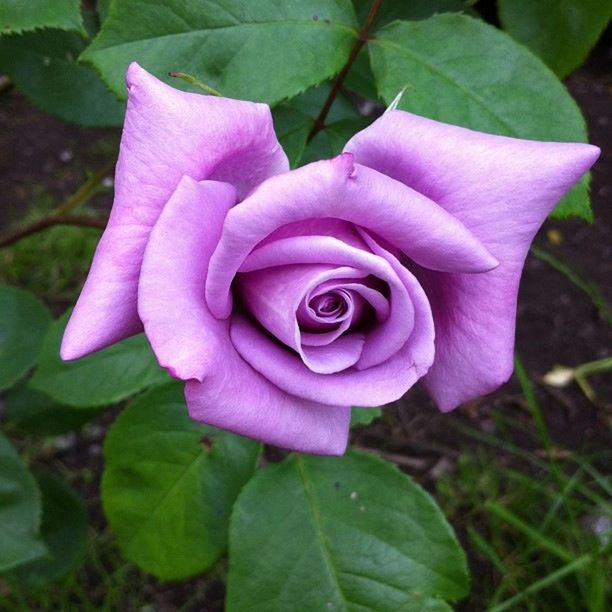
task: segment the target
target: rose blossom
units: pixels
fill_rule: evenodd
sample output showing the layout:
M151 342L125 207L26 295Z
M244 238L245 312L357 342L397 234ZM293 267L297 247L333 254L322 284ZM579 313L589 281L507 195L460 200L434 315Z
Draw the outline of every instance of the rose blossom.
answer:
M351 406L377 406L400 398L419 378L444 412L502 385L511 375L517 290L524 259L536 231L561 197L592 166L600 151L591 145L525 141L476 132L395 110L387 113L351 139L340 156L289 171L287 159L275 136L268 106L182 92L165 85L134 63L127 72L129 98L116 174L114 206L86 282L65 332L61 353L63 359L75 359L144 330L159 361L175 377L186 381L186 401L192 418L282 447L320 454L343 454L348 434Z

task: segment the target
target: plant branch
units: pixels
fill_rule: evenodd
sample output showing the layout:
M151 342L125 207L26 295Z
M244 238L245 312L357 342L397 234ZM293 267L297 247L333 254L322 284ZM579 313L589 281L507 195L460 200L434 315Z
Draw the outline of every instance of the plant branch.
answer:
M33 222L0 240L0 249L9 246L18 241L55 225L67 225L87 227L102 229L106 227L106 220L96 218L91 216L79 215L52 215Z
M67 214L86 202L97 193L103 180L114 168L115 160L110 160L99 171L94 174L59 206L47 216L31 223L0 239L0 248L7 247L20 240L55 225L71 225L104 229L108 221L90 216Z
M101 169L90 177L79 189L66 199L64 203L62 204L51 213L55 216L63 215L75 209L89 200L92 196L96 194L102 181L111 173L115 165L114 159L105 164Z
M325 127L325 121L335 99L340 91L345 79L362 48L368 40L369 35L369 31L381 6L382 0L374 0L367 16L350 51L347 61L335 80L331 90L307 137L307 143L311 142L314 137Z

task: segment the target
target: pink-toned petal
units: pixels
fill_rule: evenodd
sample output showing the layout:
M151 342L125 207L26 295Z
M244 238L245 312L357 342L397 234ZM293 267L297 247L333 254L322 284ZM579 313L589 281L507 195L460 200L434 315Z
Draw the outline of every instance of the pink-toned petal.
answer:
M432 201L400 183L366 167L353 164L352 154L344 154L331 160L313 163L288 173L268 179L228 214L219 244L211 260L206 290L207 301L212 313L221 319L229 316L231 309L230 283L251 250L275 230L283 225L313 218L334 218L353 222L374 232L405 253L415 261L428 268L448 271L479 272L494 268L498 263L480 242L456 219Z
M203 294L208 260L219 236L226 211L232 205L235 192L230 185L208 181L199 183L185 176L156 224L146 251L140 288L140 310L147 335L160 362L176 376L190 379L186 386L186 397L191 416L197 420L272 444L304 452L338 455L343 453L347 443L351 408L325 405L294 397L277 388L249 366L237 353L229 337L229 322L216 320L208 311Z
M354 406L377 406L397 400L420 378L424 375L433 360L433 326L424 322L424 328L431 332L430 347L419 346L419 350L413 351L409 342L385 363L361 371L352 368L330 375L316 373L309 370L298 356L269 339L262 331L241 315L234 315L231 321L230 334L237 351L250 365L275 385L288 393L317 403L335 405L347 403Z
M127 71L128 103L115 178L115 198L110 219L96 252L89 275L66 330L62 347L62 358L74 359L140 331L142 327L137 314L137 286L143 254L151 229L182 176L187 175L197 180L210 179L231 182L242 196L268 177L288 170L287 159L275 136L269 108L265 105L186 93L165 85L133 62Z
M347 369L354 365L358 362L362 352L365 338L362 333L347 333L334 341L333 343L322 346L311 346L301 344L300 351L304 364L312 371L319 374L333 374Z
M151 233L144 255L138 291L138 310L148 338L160 364L178 378L203 380L218 357L216 325L211 326L210 315L206 306L203 291L210 254L214 250L226 213L236 203L236 190L232 185L213 181L197 182L189 177L184 177L168 201Z
M278 261L283 261L287 264L330 264L350 266L387 283L391 292L392 314L375 326L367 336L357 368L363 369L382 363L402 347L406 342L412 332L414 321L413 303L406 287L413 286L417 296L423 293L414 279L392 255L385 251L387 259L379 257L361 249L352 247L334 238L326 236L297 236L268 243L252 252L243 263L241 269L248 270L264 269ZM396 262L401 273L399 278L392 262ZM367 235L363 233L362 240L370 240ZM400 278L404 279L407 284L401 282Z
M347 264L353 256L352 263L365 270L367 261L371 267L378 265L381 272L377 275L382 278L391 271L409 294L410 302L414 310L414 325L406 342L391 356L382 363L360 370L354 367L330 376L316 373L307 369L297 355L277 344L249 320L237 313L232 316L230 332L233 343L240 355L255 369L280 388L292 394L321 403L361 405L381 405L398 399L420 378L427 372L434 359L434 331L432 315L427 297L414 277L396 258L387 253L385 258L339 243L332 238L325 238L330 244L330 249L337 248L344 252ZM308 238L292 238L297 243L302 240L305 248L301 253L296 245L290 251L295 259L307 260L315 255L307 248ZM389 336L389 342L394 340Z
M347 446L351 412L350 407L324 405L293 397L277 389L243 362L235 352L225 362L227 376L214 378L201 384L190 380L184 389L191 417L202 422L246 436L253 438L265 443L300 452L324 455L343 455Z
M352 138L346 146L358 162L393 177L429 197L458 219L476 236L500 262L498 269L478 275L447 274L416 267L415 272L425 288L432 304L436 329L436 360L423 381L442 410L449 410L461 403L493 390L508 379L512 371L517 291L524 260L533 237L556 203L596 160L599 150L591 145L527 141L485 134L437 122L401 111L392 111Z
M247 308L257 321L276 338L297 353L308 368L322 374L330 374L351 366L359 361L364 340L362 334L352 334L346 338L340 338L329 346L315 347L303 347L297 319L297 310L311 290L332 278L363 278L367 273L347 267L332 267L318 264L278 266L238 275L237 289Z

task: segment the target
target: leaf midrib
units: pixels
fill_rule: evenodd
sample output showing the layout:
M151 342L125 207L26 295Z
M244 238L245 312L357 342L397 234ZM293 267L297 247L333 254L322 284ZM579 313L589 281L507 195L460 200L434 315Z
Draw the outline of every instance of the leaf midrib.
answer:
M358 31L350 26L344 24L332 22L328 24L320 21L298 20L277 20L272 21L252 22L244 22L237 24L199 28L188 31L182 31L139 38L134 38L124 42L116 43L103 43L95 40L90 48L82 55L86 57L102 51L132 45L136 43L147 42L168 38L181 37L194 37L205 35L213 31L237 29L235 28L268 27L303 26L307 27L333 29L340 31L347 32L357 37Z
M340 582L332 558L330 547L322 526L322 518L312 490L312 484L306 470L303 459L298 455L296 457L296 465L303 484L305 496L311 511L313 525L333 587L337 593L342 604L342 609L348 612L348 607L346 599L340 586Z
M205 459L205 456L198 447L197 452L185 467L172 485L167 490L155 504L154 507L139 524L129 537L125 542L125 549L129 548L140 533L152 520L159 512L164 503L193 469L200 464L201 461Z

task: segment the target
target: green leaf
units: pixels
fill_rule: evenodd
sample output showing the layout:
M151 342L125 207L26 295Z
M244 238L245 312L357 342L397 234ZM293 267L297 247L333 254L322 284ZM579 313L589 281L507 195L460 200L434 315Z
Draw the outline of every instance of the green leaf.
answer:
M23 93L27 95L36 106L66 121L92 126L108 126L119 125L123 122L124 106L107 88L93 69L77 63L76 59L86 47L86 41L78 34L56 30L46 30L20 35L0 37L0 68L7 73Z
M166 371L159 367L144 334L134 336L91 355L74 361L64 362L59 357L60 343L69 314L69 312L53 323L46 336L39 357L38 364L30 383L31 388L48 394L58 402L70 406L82 408L100 407L118 402L135 394L146 388L167 382L170 378Z
M384 27L369 44L373 70L381 96L388 105L403 87L408 86L399 108L438 120L486 132L536 140L585 142L587 138L584 120L578 107L556 76L537 58L507 35L481 21L462 15L440 15L420 22L397 22ZM588 196L588 181L585 177L558 205L553 214L558 217L572 215L592 219Z
M80 0L0 0L0 34L9 33L15 33L42 28L56 28L64 30L82 30L82 24L80 12Z
M340 153L344 145L353 134L367 125L368 121L359 115L355 107L342 95L337 96L326 119L326 127L313 140L309 145L307 142L308 136L331 90L331 85L327 83L319 87L311 89L287 102L282 103L274 109L273 114L276 134L289 159L292 168L319 159L329 158Z
M390 1L382 2L373 24L374 29L396 20L420 20L428 18L436 14L451 12L467 12L474 13L470 6L476 2L472 0L400 0ZM353 0L358 22L363 23L367 17L372 5L372 0Z
M354 13L349 0L313 0L281 3L275 0L248 2L241 0L221 0L202 2L185 2L181 0L124 0L111 4L109 16L92 45L83 53L82 58L96 66L105 80L118 95L125 96L124 74L129 63L135 59L145 68L166 81L169 70L188 73L227 96L267 102L273 104L297 94L337 73L345 63L356 34Z
M0 285L0 391L8 388L25 375L35 362L45 335L52 321L51 315L45 305L33 295L23 290L5 285Z
M104 447L105 467L102 483L102 499L105 512L125 556L145 570L162 579L182 579L199 573L211 567L226 549L228 522L233 503L242 487L253 474L260 448L257 443L201 424L189 418L183 397L182 384L172 383L164 387L153 390L130 405L119 417L108 433Z
M526 45L537 55L557 74L562 78L582 63L601 35L612 16L612 3L608 0L530 0L499 0L498 5L499 16L503 26L516 40Z
M48 554L39 536L41 513L40 493L33 477L7 439L0 432L0 572Z
M8 577L31 588L38 589L51 582L56 582L78 566L83 559L87 540L88 524L84 505L79 495L60 477L45 473L40 473L35 476L42 495L42 513L41 534L50 556L23 564L11 571Z
M429 495L395 467L371 456L353 452L340 459L294 456L261 472L246 486L236 502L230 528L230 560L227 602L227 612L272 612L293 609L298 601L300 611L343 610L409 611L414 610L451 610L445 602L465 597L469 588L465 557L450 527Z
M107 19L109 12L110 0L97 0L96 5L96 9L98 13L100 21L101 23Z
M77 430L96 415L96 411L90 410L85 411L60 405L47 395L33 390L23 383L8 392L5 398L5 407L4 416L9 423L22 433L45 436L54 436Z
M382 410L379 408L352 408L351 419L351 428L357 426L366 426L371 424L375 420L379 418L382 414Z
M466 12L474 16L478 14L470 7L475 0L400 0L388 1L382 3L370 31L381 27L386 24L396 20L419 20L429 18L435 14L449 12ZM367 48L362 48L345 81L345 87L356 92L367 99L376 100L378 97L368 56ZM353 0L355 7L358 23L364 23L372 4L372 0Z

